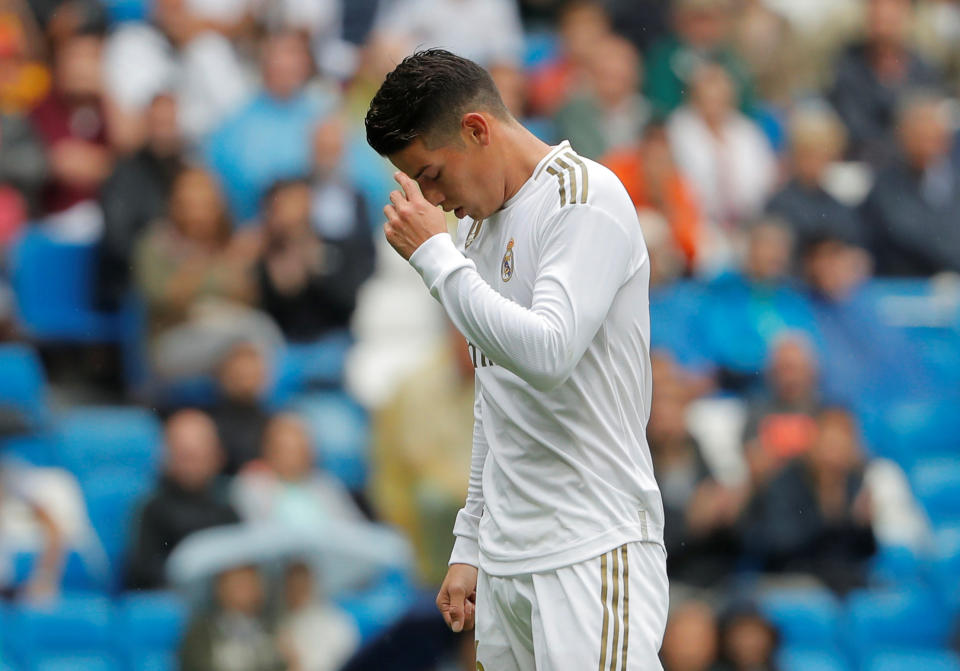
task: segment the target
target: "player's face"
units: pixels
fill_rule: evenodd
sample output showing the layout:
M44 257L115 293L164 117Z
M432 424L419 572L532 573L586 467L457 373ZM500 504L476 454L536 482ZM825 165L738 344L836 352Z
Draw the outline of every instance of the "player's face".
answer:
M460 134L461 143L454 140L440 146L427 145L422 139L417 139L407 147L389 157L396 167L417 181L425 198L433 204L441 206L445 211L453 211L458 218L469 216L475 219L485 218L500 209L503 202L504 188L500 180L500 171L490 150L488 136L482 136L487 130L464 127Z

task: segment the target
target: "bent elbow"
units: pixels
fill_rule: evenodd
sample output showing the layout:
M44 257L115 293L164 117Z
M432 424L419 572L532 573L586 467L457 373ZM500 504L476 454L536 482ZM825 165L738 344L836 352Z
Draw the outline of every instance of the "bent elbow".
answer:
M545 393L550 392L555 390L568 380L573 371L573 366L567 365L563 362L554 362L553 365L531 372L527 378L528 383L537 391Z

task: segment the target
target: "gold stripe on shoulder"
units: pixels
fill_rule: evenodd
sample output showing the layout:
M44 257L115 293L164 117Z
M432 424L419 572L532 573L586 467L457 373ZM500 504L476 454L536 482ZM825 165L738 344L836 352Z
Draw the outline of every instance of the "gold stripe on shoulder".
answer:
M562 173L552 166L548 166L546 169L548 173L557 178L559 183L560 205L562 208L566 203L566 196L565 181L563 173Z
M570 177L570 199L569 204L575 204L576 200L577 185L576 170L572 165L567 163L562 158L557 158L555 161L560 167L567 171Z
M534 175L534 179L538 178L539 176L549 164L558 153L565 148L562 146L558 146L552 150L544 159L540 167Z
M588 191L588 171L587 167L580 157L571 151L567 151L565 156L578 165L582 170L582 185L581 204L587 203Z

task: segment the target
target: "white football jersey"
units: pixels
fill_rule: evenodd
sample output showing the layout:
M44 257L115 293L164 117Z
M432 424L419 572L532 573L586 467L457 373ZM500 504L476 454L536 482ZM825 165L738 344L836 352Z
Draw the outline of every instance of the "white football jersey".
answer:
M663 543L663 510L645 434L652 394L648 289L650 262L634 207L623 185L609 169L576 154L566 141L552 149L521 188L497 213L484 220L461 219L456 242L446 233L432 237L409 259L469 344L477 371L473 460L466 506L459 513L454 531L457 539L450 563L475 564L494 576L545 571L580 562L632 541Z

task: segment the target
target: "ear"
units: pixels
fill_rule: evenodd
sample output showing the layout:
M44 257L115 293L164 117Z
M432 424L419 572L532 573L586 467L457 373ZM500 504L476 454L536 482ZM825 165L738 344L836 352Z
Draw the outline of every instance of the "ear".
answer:
M490 142L491 123L489 118L484 114L476 112L465 113L461 120L461 135L467 143L476 144L482 146L487 146Z

